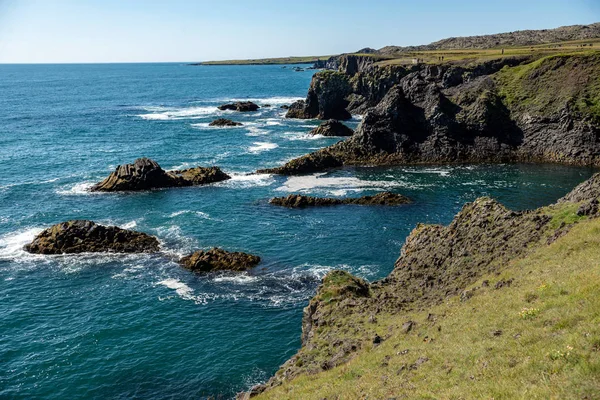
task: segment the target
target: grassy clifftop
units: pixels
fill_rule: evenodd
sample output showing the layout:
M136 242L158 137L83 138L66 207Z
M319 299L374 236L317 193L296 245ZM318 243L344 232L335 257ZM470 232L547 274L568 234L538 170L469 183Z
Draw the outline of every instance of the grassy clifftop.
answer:
M456 399L478 398L511 399L596 399L600 392L600 287L600 224L597 199L599 189L597 176L574 192L581 202L572 203L572 196L554 205L525 213L515 213L486 198L466 206L449 227L421 225L411 234L393 273L386 280L369 284L344 272L333 272L325 278L319 292L306 309L303 330L303 349L278 372L277 382L257 399L431 399L435 398ZM422 265L410 260L413 255L424 258L420 251L431 255ZM534 238L516 247L527 230ZM412 274L410 283L402 279L403 274ZM453 281L459 281L460 291L454 290ZM510 227L515 235L502 227ZM477 247L478 253L468 254Z

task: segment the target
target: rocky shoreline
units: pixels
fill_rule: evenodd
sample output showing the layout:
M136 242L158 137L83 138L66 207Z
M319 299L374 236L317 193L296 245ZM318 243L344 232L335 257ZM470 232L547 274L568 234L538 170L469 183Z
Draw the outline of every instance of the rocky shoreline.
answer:
M578 165L600 166L600 115L594 105L600 95L600 86L594 80L600 73L600 53L572 55L554 55L536 59L532 56L510 57L470 64L450 63L437 65L421 64L409 66L391 65L381 66L368 56L342 56L338 71L323 71L314 75L305 100L294 103L288 111L287 118L349 119L352 114L364 115L352 138L293 160L282 166L260 171L286 175L312 173L342 166L357 166L456 163L551 162Z
M303 311L302 330L302 348L284 364L267 383L254 386L249 392L239 394L237 399L249 399L287 383L302 375L317 374L348 362L367 346L376 346L386 339L375 330L377 319L416 310L424 311L459 294L462 302L468 300L477 289L465 290L483 275L491 273L499 275L510 261L524 257L536 249L550 244L568 232L580 219L557 221L558 216L566 215L564 210L576 209L581 218L599 218L600 174L596 174L553 205L525 212L512 211L490 198L480 198L471 203L467 203L448 226L419 224L407 238L393 270L385 279L370 283L342 271L332 271L325 276L315 295ZM498 279L494 282L483 281L484 288L492 285L496 290L512 285L512 280ZM406 333L415 328L416 322L408 320L400 329ZM429 314L428 320L435 322L436 316Z
M389 192L384 192L371 196L364 196L356 198L322 198L293 194L283 197L276 197L271 199L268 203L289 208L297 208L316 207L342 205L373 205L394 206L411 203L411 200L402 195Z

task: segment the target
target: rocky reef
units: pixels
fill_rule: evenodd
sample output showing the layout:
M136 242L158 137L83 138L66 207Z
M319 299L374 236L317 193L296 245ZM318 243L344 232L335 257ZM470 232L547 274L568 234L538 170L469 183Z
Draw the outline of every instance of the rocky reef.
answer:
M578 206L596 203L596 213L590 215L596 218L600 193L600 174L596 174L554 205L533 210L520 212L509 210L491 198L480 198L471 203L467 203L448 226L419 224L408 237L392 272L385 279L370 283L342 271L332 271L325 276L315 296L304 310L302 325L302 348L266 383L258 386L238 398L247 398L272 389L301 375L309 375L328 370L345 363L360 354L361 350L375 348L393 334L378 331L378 318L400 320L403 313L425 313L430 308L448 301L450 297L459 296L462 303L476 294L477 287L466 290L484 275L498 276L512 261L521 259L551 243L581 221ZM480 286L497 290L512 285L514 280L497 277L495 282L485 281ZM416 328L414 320L407 320L399 326L389 326L405 334ZM435 326L436 316L430 313L425 321ZM494 335L501 335L502 331L494 331ZM420 342L429 340L426 335Z
M226 104L224 104L218 107L219 110L229 110L241 112L250 112L257 111L260 107L256 104L250 101L241 101L243 102L238 102Z
M384 192L371 196L364 196L357 198L322 198L293 194L283 197L278 197L270 199L270 204L292 208L318 207L322 206L347 205L378 205L393 206L407 204L411 202L408 198L402 195L389 192Z
M261 259L257 256L241 252L229 252L216 247L206 251L197 251L192 254L181 259L179 263L186 268L196 272L229 271L245 271L254 267L260 263Z
M123 229L113 226L107 226L99 225L92 221L84 220L73 220L56 224L37 235L31 243L25 245L24 249L30 253L41 254L62 254L92 252L138 253L149 252L157 252L159 248L159 243L157 239L144 233Z
M166 171L161 168L157 162L147 158L139 158L132 164L119 165L114 172L110 174L107 178L92 187L91 191L109 192L122 191L136 191L153 189L158 188L179 187L209 184L230 179L230 176L221 171L218 167L198 167L181 170Z
M596 105L600 103L600 54L594 52L570 55L554 55L536 59L527 56L503 58L473 63L447 63L439 65L381 66L367 56L342 56L338 71L325 71L315 74L305 101L294 104L287 117L323 119L348 116L352 113L363 114L363 118L354 135L348 140L300 158L269 172L285 174L302 174L345 165L389 165L431 163L527 162L555 162L582 165L600 165L600 113Z
M322 123L316 128L315 128L308 133L311 135L334 136L343 136L341 137L350 136L354 134L353 130L337 120L330 119Z
M209 126L226 127L232 127L241 126L244 124L228 119L223 118L219 118L209 123Z

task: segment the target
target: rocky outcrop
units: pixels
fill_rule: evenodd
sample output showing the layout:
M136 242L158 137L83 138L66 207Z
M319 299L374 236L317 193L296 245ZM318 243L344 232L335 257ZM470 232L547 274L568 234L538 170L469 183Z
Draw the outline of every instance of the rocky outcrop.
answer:
M305 101L299 101L292 104L286 115L287 118L291 118L310 119L314 118L321 119L331 119L346 120L351 118L351 114L346 109L349 103L346 98L351 92L351 87L347 75L339 72L326 70L328 71L322 71L314 75L310 85L307 97Z
M209 126L226 127L230 127L241 126L244 124L237 122L233 121L229 119L221 118L219 118L209 123Z
M326 150L322 150L320 151L303 156L297 159L292 160L281 167L257 170L257 173L261 173L287 175L299 175L312 173L343 166L343 162L342 160Z
M27 252L38 254L62 254L92 252L134 253L155 252L159 251L159 243L156 238L143 233L123 229L113 226L107 226L99 225L92 221L82 220L73 220L57 224L43 231L35 237L33 241L24 247Z
M206 251L198 251L181 259L180 263L186 268L196 272L229 271L245 271L254 267L260 263L261 259L257 256L240 252L228 252L222 249L216 247Z
M90 190L93 191L112 192L117 191L136 191L153 189L158 188L179 187L208 184L225 180L230 179L230 176L221 171L218 167L198 167L182 170L166 171L161 168L157 162L147 158L139 158L132 164L119 165L114 172L109 175L105 180L93 186Z
M406 320L405 325L391 326L389 330L377 331L377 319L393 318L397 321L403 312L426 314L429 307L448 301L452 295L465 302L472 297L479 286L466 290L485 275L499 275L513 262L550 243L563 234L581 218L596 218L599 214L600 174L596 174L592 178L576 188L556 204L530 211L519 212L510 210L491 198L480 198L471 203L467 203L448 226L419 224L406 239L400 255L388 277L370 284L343 271L332 271L325 276L315 295L304 310L302 322L302 348L282 366L268 382L256 387L257 392L264 391L303 374L312 374L329 369L349 361L362 350L375 348L394 332L406 333L419 328L413 320ZM497 290L513 284L512 278L499 278L494 282L484 281L480 287L493 287ZM429 314L426 322L433 324L437 316ZM574 212L573 201L580 205Z
M335 136L351 136L355 133L353 130L342 123L336 120L331 119L321 123L318 127L314 129L309 132L310 135Z
M322 198L293 194L283 197L277 197L270 200L270 204L292 208L299 208L340 205L378 205L393 206L411 203L410 199L402 195L389 192L384 192L371 196L365 196L357 198Z
M256 104L252 102L248 101L241 101L243 102L238 102L227 104L222 105L217 108L220 110L229 110L243 112L250 112L257 111L260 107Z
M352 76L346 76L352 92L344 98L349 101L345 109L354 111L367 109L354 135L348 140L292 161L279 169L284 174L313 172L343 165L388 165L430 163L531 162L554 162L582 165L600 165L600 115L590 99L600 95L600 86L594 84L594 77L600 74L600 54L550 56L536 61L526 57L498 59L471 65L446 64L442 65L419 65L408 68L400 67L373 67L370 72L359 72ZM308 109L308 98L300 112L319 115ZM315 98L316 86L308 94ZM328 92L319 86L319 93ZM320 79L321 85L328 80ZM370 107L377 100L377 105Z

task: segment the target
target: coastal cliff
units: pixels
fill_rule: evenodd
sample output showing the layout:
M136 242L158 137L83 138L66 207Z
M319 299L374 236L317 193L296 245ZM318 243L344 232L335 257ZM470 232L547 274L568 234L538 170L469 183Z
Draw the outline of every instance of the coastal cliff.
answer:
M486 61L412 65L408 66L379 64L368 56L343 56L338 71L323 71L315 74L305 101L295 103L287 115L292 118L328 118L347 119L353 114L363 115L362 120L352 137L347 140L291 161L281 167L263 171L288 175L309 173L346 165L389 165L433 163L510 162L555 162L578 165L600 165L600 53L592 51L586 53L553 55L544 57L524 56L499 58Z
M481 198L465 205L448 226L420 225L408 236L393 270L386 279L370 283L342 271L333 271L326 275L315 296L304 310L302 325L302 348L266 383L239 397L278 398L396 398L451 397L470 393L474 397L515 398L527 394L527 398L593 398L600 387L591 377L600 365L600 330L597 324L599 300L591 294L600 289L600 278L597 268L600 221L598 217L599 173L554 204L531 211L513 212L490 198Z

